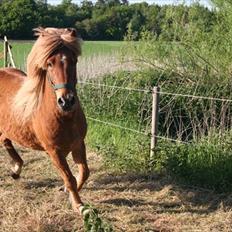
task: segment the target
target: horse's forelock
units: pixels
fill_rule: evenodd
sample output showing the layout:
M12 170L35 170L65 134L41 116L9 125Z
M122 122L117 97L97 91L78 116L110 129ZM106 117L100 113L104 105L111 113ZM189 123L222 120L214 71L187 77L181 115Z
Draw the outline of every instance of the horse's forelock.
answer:
M34 29L35 35L39 37L38 38L33 47L28 57L27 68L29 75L29 77L33 77L32 73L34 73L33 69L37 69L40 68L45 69L47 59L57 50L63 46L67 47L69 49L78 57L81 53L81 42L79 38L77 38L76 31L75 29L69 28L63 28L59 29L55 28L43 28L39 27L39 28Z
M46 28L40 27L33 29L35 37L36 36L45 36L54 35L58 35L62 37L66 35L67 36L74 37L72 38L77 38L77 32L75 28L58 28L48 27Z
M72 28L40 28L42 27L34 29L36 35L39 37L34 45L34 46L31 52L36 52L40 58L43 57L46 59L49 57L46 57L50 55L53 53L63 45L74 52L75 55L78 56L81 54L81 40L77 37L76 30Z

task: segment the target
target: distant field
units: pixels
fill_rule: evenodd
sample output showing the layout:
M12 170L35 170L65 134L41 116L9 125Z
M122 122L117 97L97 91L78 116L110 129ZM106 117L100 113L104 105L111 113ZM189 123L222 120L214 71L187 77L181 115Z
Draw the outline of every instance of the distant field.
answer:
M119 51L123 46L124 43L120 41L85 41L84 43L83 41L83 46L82 57L86 57L97 54L107 54L111 53L115 51ZM23 69L26 61L26 58L34 42L35 41L13 41L11 42L13 55L16 63L16 66ZM4 66L3 65L3 59L1 58L1 54L3 51L3 42L1 42L0 45L0 67Z

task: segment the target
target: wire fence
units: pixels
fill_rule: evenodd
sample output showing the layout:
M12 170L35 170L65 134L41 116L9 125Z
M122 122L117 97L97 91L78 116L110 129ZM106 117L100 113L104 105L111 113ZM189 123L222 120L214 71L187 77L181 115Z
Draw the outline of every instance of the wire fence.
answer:
M163 95L166 95L177 96L190 98L201 99L210 100L217 101L228 102L232 102L232 100L231 99L217 98L212 97L200 96L188 94L171 93L169 93L171 92L160 91L159 93Z
M78 83L83 84L96 86L103 87L111 88L115 89L126 90L140 92L148 93L152 93L152 89L140 89L125 87L115 86L114 84L114 86L102 84L100 83L95 83L83 81L79 81Z
M125 90L140 92L148 93L152 94L152 88L148 89L141 89L126 87L117 86L113 85L109 85L98 83L91 82L85 81L80 81L77 83L82 84L96 86L111 88ZM211 97L202 96L187 94L174 93L163 91L159 91L159 94L163 95L167 95L185 97L189 98L202 99L218 101L227 102L232 102L232 99L219 98Z
M97 119L87 116L85 117L93 121L101 123L107 125L118 128L129 131L140 134L147 136L149 136L149 134L144 132L140 131L125 127L121 126L120 125L105 121L104 121Z
M174 93L163 91L157 91L160 96L159 107L158 135L154 135L158 139L166 140L179 143L187 143L191 142L193 138L198 138L207 135L213 130L220 129L221 133L224 130L231 128L232 122L230 115L232 108L231 104L232 100L231 99L194 95L188 94ZM105 105L107 105L111 107L120 108L120 104L113 104L108 102L115 98L117 103L120 98L126 106L131 104L134 105L136 100L140 107L138 107L139 115L142 119L142 123L140 119L140 124L146 124L145 129L141 130L115 123L112 123L111 120L107 120L102 117L88 117L88 119L111 127L116 127L120 129L148 136L152 136L151 128L152 122L151 123L152 105L152 89L148 88L141 89L141 88L126 87L115 85L110 85L98 82L81 81L78 83L82 86L92 86L95 90L94 92L92 88L89 89L95 95L91 97L95 99L94 100L91 105L95 105L99 109L104 108L105 112L109 110L109 115L111 110L109 109L106 110ZM143 94L136 98L132 97L132 100L128 100L128 97L122 97L122 95L118 94L118 91L130 92L126 95L128 96L132 94L130 93ZM128 118L129 111L125 114L121 113L121 116L126 115L125 119ZM186 100L178 102L178 98L183 98ZM98 112L97 115L100 116L102 112ZM96 88L98 90L98 94L96 94ZM91 96L91 92L86 95ZM88 90L85 89L85 95ZM195 110L194 105L198 105L197 106ZM193 109L190 112L188 108ZM122 123L123 119L118 121ZM129 104L125 104L127 100ZM102 100L103 97L107 100ZM134 108L134 114L136 111ZM92 112L91 115L95 115Z

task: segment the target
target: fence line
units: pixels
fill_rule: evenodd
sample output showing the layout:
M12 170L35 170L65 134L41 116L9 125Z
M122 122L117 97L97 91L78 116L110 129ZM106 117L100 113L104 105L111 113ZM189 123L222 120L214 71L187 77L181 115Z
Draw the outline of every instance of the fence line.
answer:
M184 97L194 98L199 99L212 100L226 102L232 102L232 100L231 99L219 98L210 97L202 96L187 94L173 93L162 91L158 92L163 95L179 96Z
M147 133L133 129L126 127L124 127L120 125L109 122L104 121L97 119L87 116L86 117L86 118L91 120L94 121L107 125L109 125L113 127L118 128L129 131L140 134L147 136L151 136L149 135L151 134ZM180 141L182 140L174 139L170 138L156 135L155 137L159 139L167 140L172 142L176 142L186 144L188 144L188 142Z
M126 87L114 86L108 85L97 83L88 82L82 81L78 81L78 83L83 84L91 85L96 86L113 88L118 89L124 90L135 91L139 92L152 93L152 90L150 89L151 90L147 89L141 89Z
M159 139L165 140L169 141L174 142L185 144L189 144L191 142L186 142L181 140L169 138L169 137L160 136L156 135L155 137Z
M104 124L109 125L113 127L114 127L126 130L136 133L145 135L146 136L150 135L148 134L150 133L147 133L133 129L126 127L120 126L120 125L109 122L104 121L97 119L87 116L85 117L93 121L99 122Z
M154 99L154 94L177 96L192 98L201 99L212 100L224 102L232 102L232 100L228 99L200 96L188 94L178 94L158 90L160 89L156 87L155 86L152 90L146 89L139 89L126 87L116 86L112 86L104 84L89 82L82 81L78 82L81 84L85 84L95 86L99 86L124 90L135 91L139 92L152 93ZM136 133L142 134L151 137L151 159L154 155L154 153L156 145L156 139L168 140L168 141L180 143L185 144L189 144L189 142L182 141L177 139L173 139L168 137L160 136L158 135L157 131L154 130L155 127L158 128L158 119L152 121L151 126L153 129L151 133L147 133L133 129L121 126L117 124L112 123L89 117L86 117L89 119L112 127L116 127L118 128ZM157 117L160 111L159 106L159 100L154 104L152 106L153 111L156 107L157 113Z
M162 95L166 95L177 96L185 97L199 99L212 100L226 102L232 102L232 99L221 98L217 98L205 96L194 95L188 94L174 93L163 91L159 91L158 93ZM107 85L99 83L88 82L84 81L78 81L78 83L82 84L86 84L88 85L113 88L117 89L133 91L148 93L152 93L152 89L140 89L127 87L115 86Z

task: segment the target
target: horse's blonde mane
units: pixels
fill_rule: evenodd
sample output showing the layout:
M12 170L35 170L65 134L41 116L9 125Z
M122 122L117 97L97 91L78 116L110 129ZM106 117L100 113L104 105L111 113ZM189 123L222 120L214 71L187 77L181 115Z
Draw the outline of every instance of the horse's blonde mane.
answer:
M60 48L65 47L69 49L78 57L81 53L81 47L80 40L76 37L76 33L74 29L40 28L34 29L35 34L38 38L28 56L27 61L27 76L24 81L21 87L18 91L13 100L13 104L12 105L15 113L20 120L20 121L25 122L30 119L33 114L39 106L42 98L46 76L46 61L54 52Z

